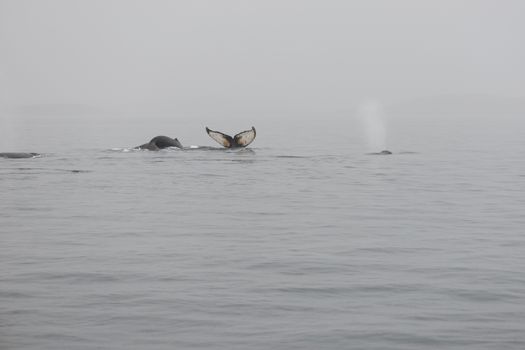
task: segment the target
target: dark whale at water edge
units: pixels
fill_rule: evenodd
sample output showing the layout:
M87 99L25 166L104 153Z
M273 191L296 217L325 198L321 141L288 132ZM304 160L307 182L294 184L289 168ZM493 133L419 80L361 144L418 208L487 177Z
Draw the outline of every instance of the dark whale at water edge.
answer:
M23 158L33 158L41 156L39 153L29 152L0 152L0 158L20 159Z
M179 142L177 138L172 138L165 136L156 136L151 140L147 143L139 146L136 146L135 149L144 149L152 151L158 151L158 150L166 148L171 147L183 148L182 144Z
M369 155L392 155L392 152L388 150L384 150L380 152L366 153Z

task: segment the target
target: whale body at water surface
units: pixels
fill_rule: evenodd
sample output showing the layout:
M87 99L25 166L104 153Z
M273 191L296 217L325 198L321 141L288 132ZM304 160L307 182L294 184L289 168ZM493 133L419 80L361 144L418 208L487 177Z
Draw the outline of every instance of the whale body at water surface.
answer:
M368 153L370 155L391 155L392 153L392 152L388 150L384 150L380 152Z
M179 142L177 138L172 138L165 136L156 136L149 142L145 144L135 147L137 149L146 149L152 151L158 151L158 150L166 148L171 147L183 148L182 144Z
M9 158L13 159L28 158L34 158L40 156L40 154L39 153L29 152L0 152L0 158Z

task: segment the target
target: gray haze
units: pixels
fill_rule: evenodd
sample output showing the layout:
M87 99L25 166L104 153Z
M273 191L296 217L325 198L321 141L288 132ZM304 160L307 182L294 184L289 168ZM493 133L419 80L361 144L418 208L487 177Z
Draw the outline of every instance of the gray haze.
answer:
M525 194L525 131L524 1L398 0L372 1L252 1L0 0L0 158L4 152L39 152L40 158L0 159L0 349L20 350L95 349L157 350L324 349L461 350L525 349ZM245 149L223 149L207 136L204 126L232 134L254 126L258 137ZM158 135L176 136L183 145L216 146L166 149L155 152L132 149Z
M234 115L238 113L318 112L337 113L352 110L371 98L386 104L402 103L419 97L436 96L491 96L522 99L525 88L525 47L523 43L525 3L521 1L422 1L416 0L386 1L138 1L0 0L0 101L4 111L39 105L79 105L87 108L125 111L156 110L179 114L213 115L219 112Z

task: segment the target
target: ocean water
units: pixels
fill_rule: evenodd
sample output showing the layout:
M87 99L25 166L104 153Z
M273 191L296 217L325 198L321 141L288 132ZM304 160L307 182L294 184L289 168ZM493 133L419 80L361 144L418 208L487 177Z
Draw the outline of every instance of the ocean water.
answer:
M133 151L129 149L159 134L179 137L183 144L214 145L204 132L204 123L164 119L143 121L87 117L70 119L37 118L5 119L2 151L42 152L43 157L32 159L0 159L0 349L488 349L525 349L525 123L518 118L399 118L382 125L382 140L373 140L373 133L356 120L231 120L222 125L207 125L214 129L233 133L255 126L259 136L247 150L193 150ZM393 155L370 155L371 145L387 147Z

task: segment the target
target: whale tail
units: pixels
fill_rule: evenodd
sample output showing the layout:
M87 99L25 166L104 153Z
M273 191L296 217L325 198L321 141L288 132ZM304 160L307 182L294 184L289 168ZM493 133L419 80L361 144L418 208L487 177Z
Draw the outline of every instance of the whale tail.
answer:
M252 129L244 131L237 134L233 137L230 136L221 132L212 130L206 127L206 131L210 137L224 147L229 148L245 147L249 145L249 144L253 142L256 136L256 130L252 125Z

